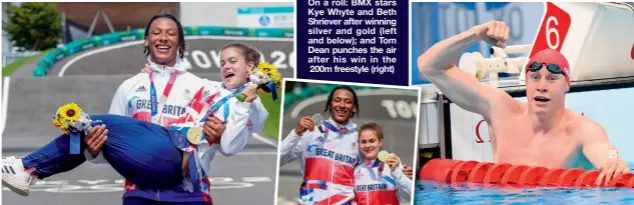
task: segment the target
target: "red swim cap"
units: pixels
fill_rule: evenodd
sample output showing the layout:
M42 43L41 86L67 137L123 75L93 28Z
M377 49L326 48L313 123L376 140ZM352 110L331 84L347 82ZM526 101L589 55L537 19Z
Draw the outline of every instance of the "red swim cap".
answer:
M525 68L525 72L528 73L528 69L530 65L534 62L546 63L547 64L552 63L558 65L563 72L568 84L569 87L570 85L570 67L568 62L564 55L563 55L559 52L553 49L545 49L536 53L529 61Z

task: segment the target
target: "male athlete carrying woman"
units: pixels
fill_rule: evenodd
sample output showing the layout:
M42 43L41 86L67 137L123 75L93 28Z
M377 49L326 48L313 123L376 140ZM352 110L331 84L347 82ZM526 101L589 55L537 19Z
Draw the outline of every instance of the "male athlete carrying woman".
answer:
M616 148L611 144L603 127L590 119L565 108L565 94L570 90L570 69L566 58L556 50L548 49L540 51L531 58L526 68L526 89L527 103L517 101L500 89L482 84L473 76L457 67L455 63L462 51L477 41L482 40L494 46L504 47L509 35L509 29L504 22L493 21L474 27L467 31L437 43L418 58L418 69L425 76L457 105L468 111L480 114L489 125L490 134L495 162L532 166L542 166L548 168L587 168L594 167L600 169L600 175L596 181L597 185L602 183L606 184L620 174L630 172L628 165L619 158L610 158L608 153Z
M167 129L145 121L117 115L96 115L90 116L74 103L65 105L58 110L53 121L54 125L61 128L64 134L42 148L20 160L15 159L5 160L5 166L9 162L16 172L3 174L3 184L20 194L27 195L31 180L22 181L24 175L31 174L41 179L59 173L71 170L85 161L84 155L79 154L85 145L78 143L88 130L96 126L107 125L109 139L105 142L104 158L126 179L143 189L164 189L179 185L184 176L184 188L189 191L200 190L210 199L209 181L205 177L208 173L209 163L216 150L227 156L237 154L246 144L253 131L260 132L268 115L253 88L245 85L246 79L235 83L243 83L234 92L227 90L221 84L210 82L195 94L184 115L173 121ZM198 145L203 142L203 132L199 125L212 114L218 116L231 132L226 133L220 138L215 140L205 137L212 146L198 155ZM231 72L243 77L251 69L237 66ZM235 56L223 51L222 57L240 58L239 54ZM240 44L232 44L224 50L229 50ZM267 69L277 71L272 67L259 67L260 70ZM236 96L243 93L245 99L239 100ZM73 144L73 137L78 138ZM204 97L204 93L210 94Z
M167 14L154 16L147 25L145 42L151 73L141 73L127 80L119 87L111 105L110 114L127 116L146 121L166 127L173 123L192 122L192 117L183 116L187 107L194 107L190 98L184 94L198 91L203 85L207 88L198 97L203 96L208 100L214 92L208 89L216 85L220 86L225 89L221 95L215 99L219 100L228 93L239 92L246 95L245 101L253 97L253 103L237 103L235 99L224 104L218 111L217 115L211 116L204 121L204 130L208 142L217 144L200 150L203 169L208 169L214 153L218 151L229 156L239 152L245 145L251 132L258 132L262 127L261 120L251 120L245 123L249 130L242 132L230 127L237 125L233 122L226 125L227 130L225 133L225 123L230 120L226 117L229 109L233 114L237 109L257 110L257 119L265 119L268 114L256 97L255 90L251 88L240 89L247 82L248 72L256 67L259 61L259 53L253 49L241 44L232 44L225 47L221 55L223 82L204 81L188 72L190 65L181 60L185 48L184 33L180 24L173 16ZM172 187L164 189L152 189L140 187L126 179L125 190L123 204L182 204L211 204L211 198L199 190L189 191L185 189L185 184L178 184ZM103 125L92 127L85 138L86 154L85 158L94 163L102 163L106 161L100 152L107 140L108 131ZM62 162L50 173L42 173L47 169L37 169L33 172L41 178L72 169L83 162L84 157L79 155L71 155L82 160L75 159ZM31 161L24 161L20 159L10 158L3 160L3 165L19 169L30 168L38 166L37 160ZM15 172L13 177L30 185L31 177L23 172ZM63 148L64 143L58 143L60 147L53 144L47 152L54 153ZM151 109L151 107L165 107L169 106L174 109ZM224 135L241 136L239 137L228 137ZM126 143L135 144L136 141ZM150 144L159 142L145 142ZM10 174L3 173L3 177Z

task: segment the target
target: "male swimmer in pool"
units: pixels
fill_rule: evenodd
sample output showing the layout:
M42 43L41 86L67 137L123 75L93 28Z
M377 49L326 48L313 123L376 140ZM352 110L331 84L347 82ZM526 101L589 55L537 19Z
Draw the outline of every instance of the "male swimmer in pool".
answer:
M596 181L597 185L608 182L621 174L630 172L628 165L617 156L612 156L610 152L616 152L615 147L610 143L606 132L602 126L592 120L565 108L565 94L570 88L568 63L564 56L555 50L549 49L541 51L531 58L526 69L526 89L527 103L515 100L503 90L482 84L473 76L457 67L455 63L462 51L478 40L482 40L494 46L504 47L509 35L509 29L505 23L496 20L474 27L467 31L437 43L418 58L418 68L436 87L461 108L481 115L488 124L495 162L553 168L587 168L593 166L601 171Z

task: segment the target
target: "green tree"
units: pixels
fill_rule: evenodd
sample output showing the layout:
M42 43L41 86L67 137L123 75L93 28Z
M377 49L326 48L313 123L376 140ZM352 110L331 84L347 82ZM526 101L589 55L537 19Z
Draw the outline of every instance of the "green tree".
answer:
M57 9L57 3L39 2L22 2L19 7L13 6L7 9L8 22L3 22L3 29L11 36L11 40L15 41L17 47L34 50L44 50L56 47L57 42L62 36L61 16Z

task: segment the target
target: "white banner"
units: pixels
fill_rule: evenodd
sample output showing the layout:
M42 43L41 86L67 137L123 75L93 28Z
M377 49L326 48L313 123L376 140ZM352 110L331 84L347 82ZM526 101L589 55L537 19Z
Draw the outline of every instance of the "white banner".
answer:
M283 6L281 7L244 7L238 8L237 19L238 27L259 28L294 28L294 6Z

